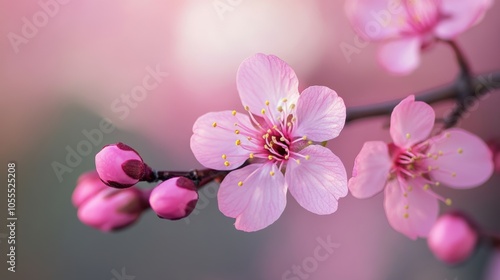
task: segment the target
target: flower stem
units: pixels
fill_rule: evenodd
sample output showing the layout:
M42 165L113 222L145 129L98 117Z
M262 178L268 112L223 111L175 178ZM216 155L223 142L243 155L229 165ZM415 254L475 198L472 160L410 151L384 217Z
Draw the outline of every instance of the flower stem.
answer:
M172 178L179 177L184 177L192 180L199 189L215 179L220 182L228 173L228 171L221 171L210 169L206 169L186 171L156 171L152 169L148 166L146 173L142 180L143 181L152 183L153 182L165 181Z

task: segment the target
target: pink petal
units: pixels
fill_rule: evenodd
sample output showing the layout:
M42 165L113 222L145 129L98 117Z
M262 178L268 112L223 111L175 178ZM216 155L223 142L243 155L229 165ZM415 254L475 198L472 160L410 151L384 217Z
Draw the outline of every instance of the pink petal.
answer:
M327 148L317 145L312 145L302 150L299 154L311 156L307 161L305 158L300 158L300 164L293 159L289 160L285 174L285 179L289 188L290 192L300 205L309 211L320 215L331 214L337 210L338 203L338 199L347 195L347 177L343 162Z
M293 135L304 136L311 140L321 142L337 137L344 126L346 115L346 108L342 98L338 96L336 92L327 87L319 86L313 86L306 89L301 93L297 103L297 109L296 111L298 124Z
M348 183L349 189L352 195L357 198L368 198L380 192L386 184L392 164L387 145L386 143L379 141L373 141L365 143L355 160L352 177Z
M422 187L425 183L421 179L417 179L407 182L401 179L392 179L387 185L385 192L384 206L389 223L395 230L402 233L412 239L419 237L426 237L430 231L438 215L439 209L437 199L422 189ZM403 188L407 194L407 198L403 197ZM412 186L411 191L408 191L408 186ZM407 218L404 217L407 212ZM408 209L404 208L408 205Z
M378 54L378 61L386 70L394 74L407 75L416 69L420 62L420 51L422 40L419 36L412 36L392 40L384 43L379 49Z
M235 128L234 124L237 122L248 127L252 127L248 117L242 114L232 115L232 111L224 111L222 112L211 112L199 117L193 126L193 134L190 141L191 149L197 160L205 167L220 170L230 170L239 166L248 159L250 152L235 144L236 139L240 139L243 145L252 145L245 137L235 134L234 130ZM224 165L226 161L229 162L229 166ZM226 154L226 160L221 156ZM213 126L216 122L216 127Z
M229 173L222 182L219 189L218 196L219 209L225 216L236 218L235 227L240 230L248 232L260 230L275 222L281 215L286 205L286 194L287 190L283 174L279 172L274 164L269 163L265 164L251 164L247 166ZM239 182L243 182L242 186L237 185ZM269 173L274 172L272 177Z
M412 95L406 98L395 107L391 115L390 132L392 139L397 146L404 148L408 148L415 144L424 140L428 137L433 127L435 118L435 113L432 107L424 102L418 101L414 101L415 97Z
M283 98L289 99L289 102L295 102L299 95L298 88L298 80L295 73L291 67L282 60L277 57L272 55L257 54L242 61L237 73L237 87L243 106L249 106L250 110L253 114L260 115L262 109L267 109L266 101L269 101L269 108L274 109L283 104Z
M475 135L461 129L456 128L443 131L444 135L449 133L447 137L442 134L429 139L431 145L428 152L433 154L437 154L441 151L443 155L436 158L438 159L428 159L427 162L430 166L440 168L430 173L432 179L455 188L470 188L478 186L487 181L493 173L494 167L491 151L483 140Z
M435 29L436 36L442 39L452 39L472 26L480 21L484 16L487 10L492 6L493 2L492 0L464 0L460 1L452 0L442 0L441 5L441 12L443 17Z
M403 5L399 2L392 0L346 0L345 10L348 18L355 31L364 38L371 40L380 40L392 38L399 35L405 26L405 25L400 22L406 22L407 14Z

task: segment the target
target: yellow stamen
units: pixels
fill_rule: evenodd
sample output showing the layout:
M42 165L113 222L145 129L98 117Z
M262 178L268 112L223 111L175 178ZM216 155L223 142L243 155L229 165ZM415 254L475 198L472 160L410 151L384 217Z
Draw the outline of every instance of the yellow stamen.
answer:
M241 186L239 187L243 186L243 182L241 181L239 181L238 184L238 186Z
M229 161L225 161L224 164L226 167L230 166L230 162Z
M217 123L215 122L213 122L212 125L214 128L217 127Z
M235 142L235 143L237 146L241 145L241 140L239 139L238 138Z

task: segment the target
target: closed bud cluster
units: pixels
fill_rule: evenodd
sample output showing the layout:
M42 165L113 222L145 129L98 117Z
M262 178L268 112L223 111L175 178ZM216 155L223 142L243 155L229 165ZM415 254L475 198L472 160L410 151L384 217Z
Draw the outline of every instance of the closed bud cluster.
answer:
M139 189L135 187L130 187L126 189L119 189L111 188L104 184L99 178L97 172L89 172L82 175L78 181L72 197L73 204L78 210L77 214L79 219L85 224L102 231L114 231L128 226L137 221L143 211L149 207L144 193Z

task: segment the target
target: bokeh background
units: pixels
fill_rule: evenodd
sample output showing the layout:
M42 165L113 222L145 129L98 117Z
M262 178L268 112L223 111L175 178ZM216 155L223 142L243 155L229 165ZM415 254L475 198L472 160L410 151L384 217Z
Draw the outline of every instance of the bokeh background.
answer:
M32 22L43 9L41 4L51 1L18 1L0 0L0 150L2 182L0 219L2 226L6 217L6 163L12 160L17 162L17 273L6 272L6 239L0 239L0 279L119 279L112 273L124 271L136 280L157 279L194 279L211 280L282 279L283 274L313 255L319 239L329 239L340 245L306 277L314 279L482 279L491 251L483 245L470 261L461 266L449 267L436 260L427 248L425 240L412 241L391 229L385 217L382 194L368 200L358 200L349 195L340 201L339 210L333 215L317 216L304 210L290 196L285 212L275 224L259 232L249 234L234 230L233 220L218 212L215 183L206 187L195 214L184 221L165 221L148 211L134 227L116 233L105 234L81 224L71 203L71 194L79 174L94 168L94 156L104 144L121 141L136 148L147 162L155 168L169 170L187 170L201 167L188 148L192 125L198 116L210 111L241 108L235 85L236 70L242 60L257 52L275 54L289 63L298 75L301 89L311 85L324 85L336 90L344 99L347 106L361 105L393 99L451 82L458 72L453 53L444 45L437 45L424 53L421 67L409 76L400 77L387 74L376 63L376 44L369 44L347 58L339 47L344 43L354 45L355 37L343 11L344 1L258 0L183 1L137 0L106 1L92 0L72 0L52 8L52 12L45 23L14 49L7 34L21 34L26 18ZM460 36L458 40L477 74L500 68L499 6L496 2L481 23ZM500 232L499 212L500 176L495 174L488 183L476 189L459 191L442 188L439 193L454 200L453 208L461 208L488 230ZM327 144L344 162L349 175L356 155L366 140L389 140L387 116L354 122L346 127L340 136ZM500 92L493 92L458 124L486 139L500 139ZM83 132L98 129L102 118L110 119L116 128L94 144L75 166L58 178L52 166L55 162L67 165L68 149L76 150L86 138ZM140 84L150 68L157 68L168 74L139 101L126 106L129 113L119 112L116 106L125 106L124 98ZM435 106L441 117L453 104L444 102ZM7 233L6 227L0 226L0 234ZM441 211L449 211L449 207L441 204Z

